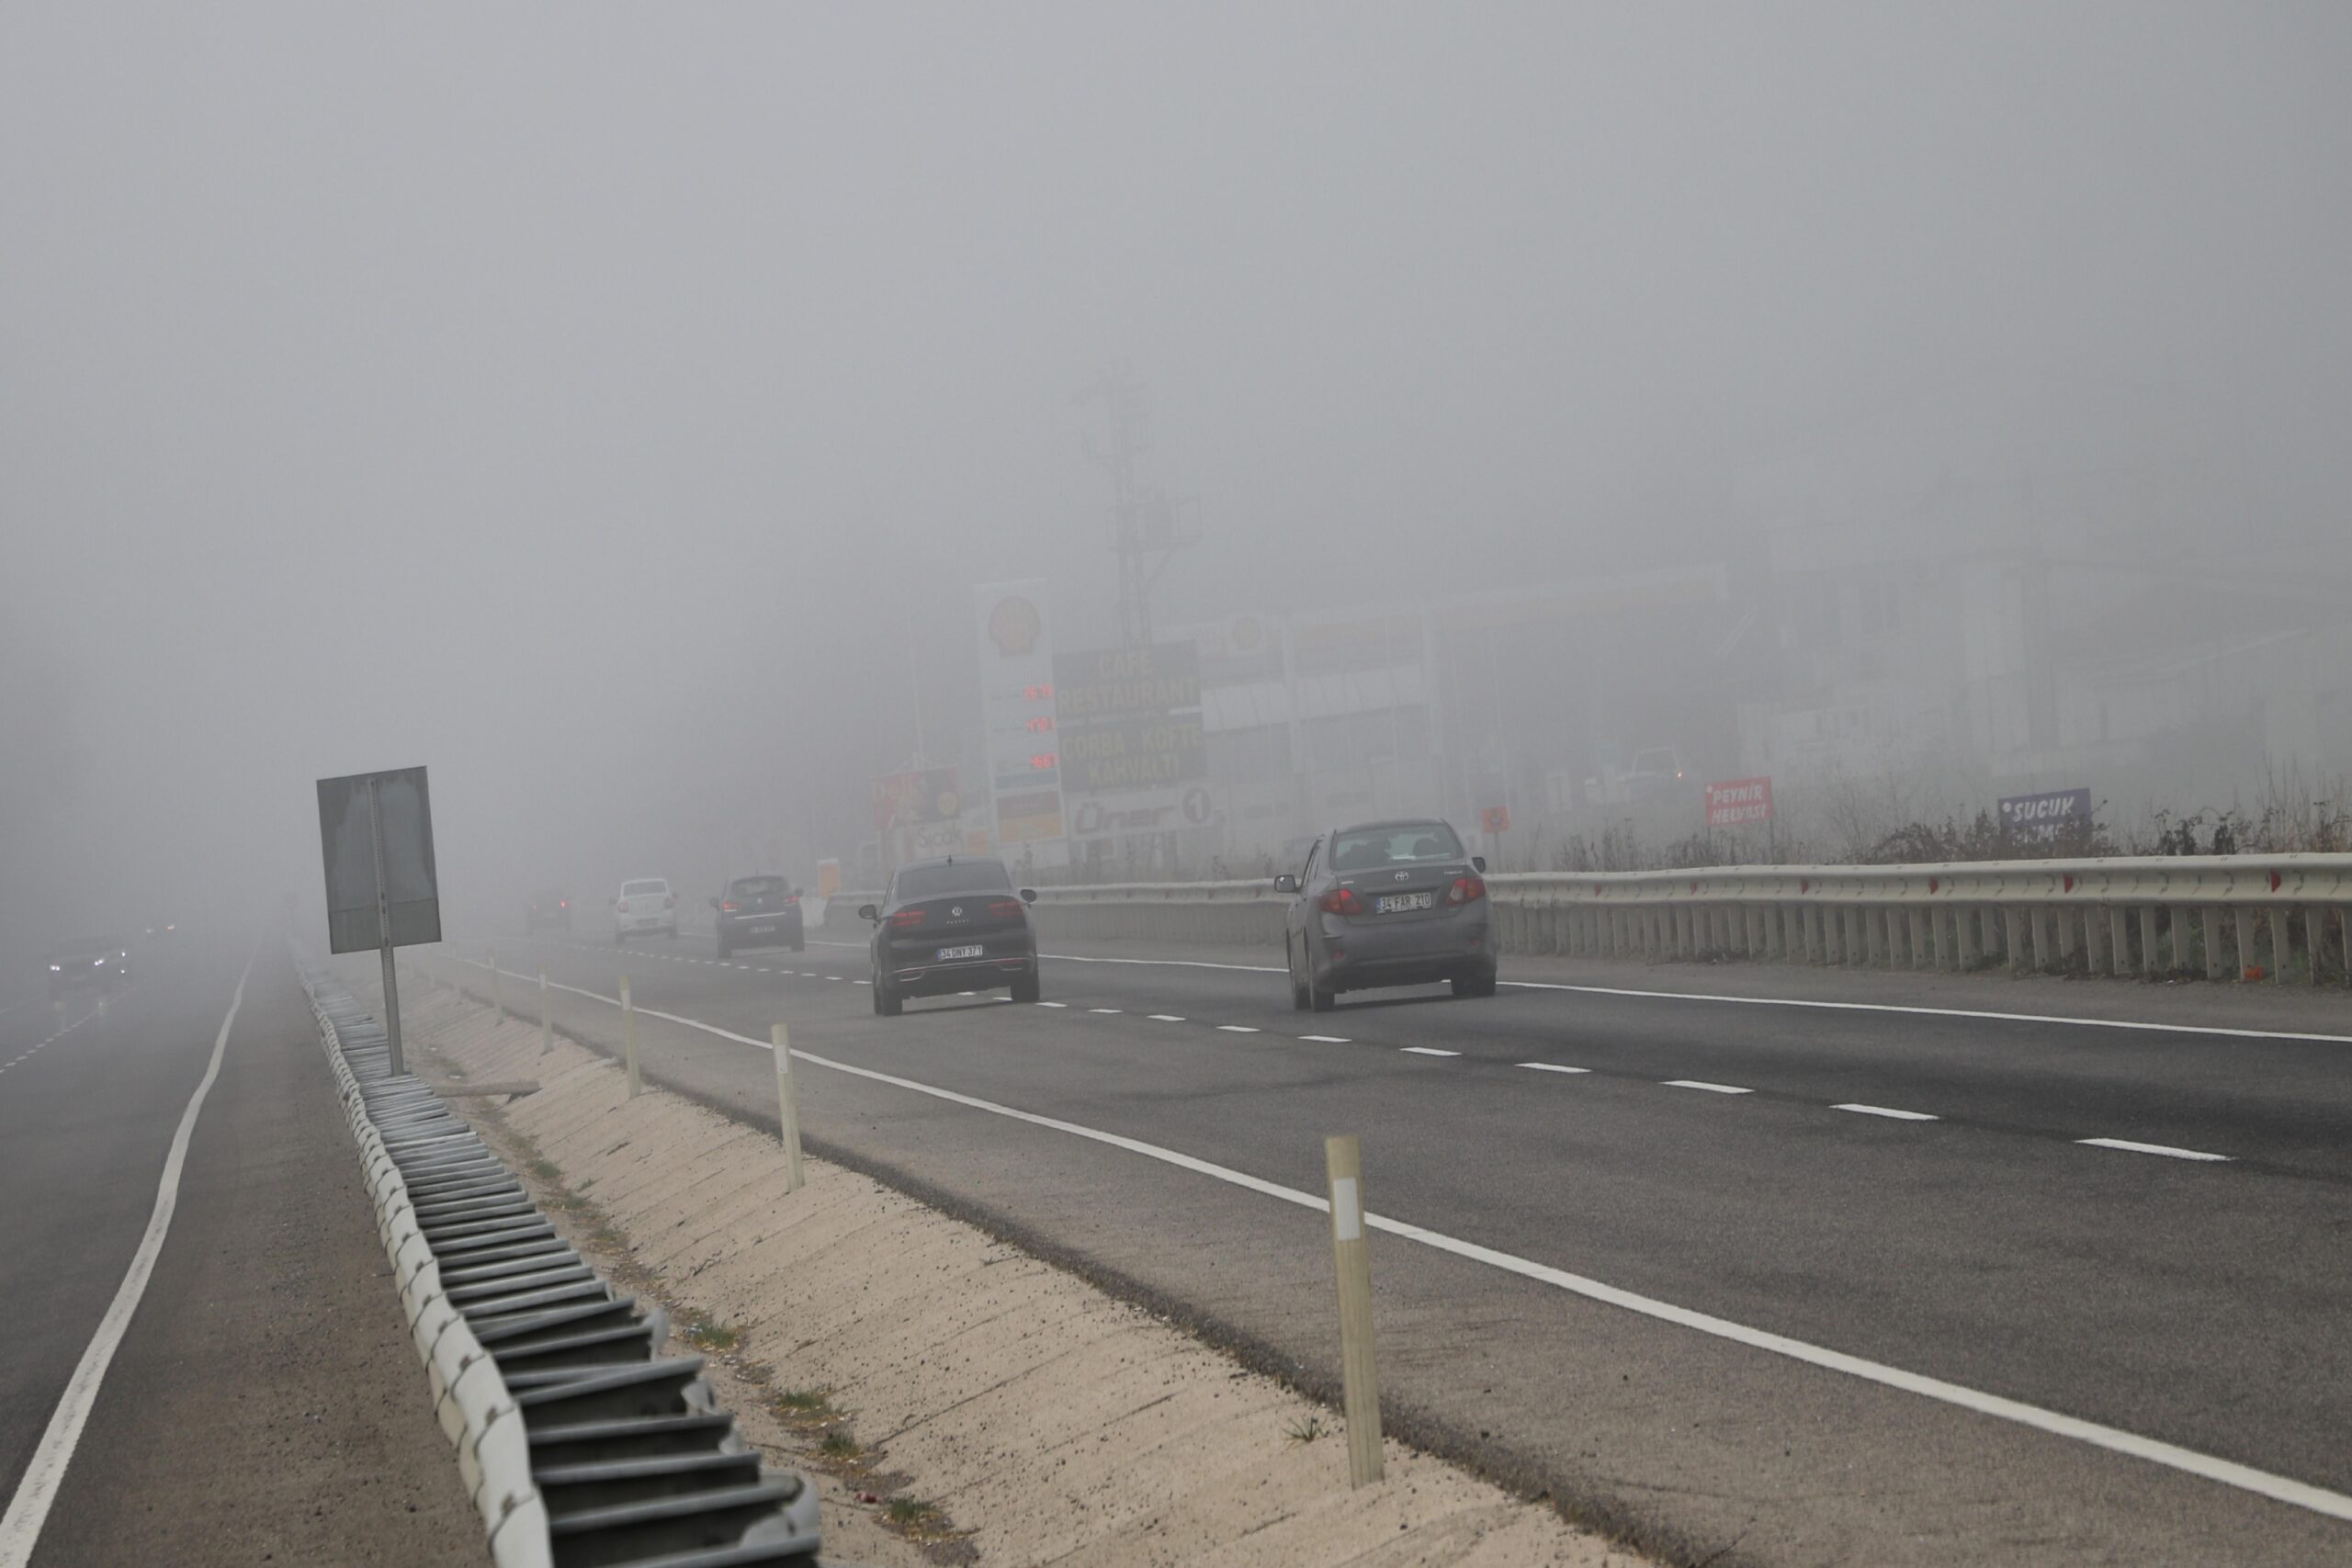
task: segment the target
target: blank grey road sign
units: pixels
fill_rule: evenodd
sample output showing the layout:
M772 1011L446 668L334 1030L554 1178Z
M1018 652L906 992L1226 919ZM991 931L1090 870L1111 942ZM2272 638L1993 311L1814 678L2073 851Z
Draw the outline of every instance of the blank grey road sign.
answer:
M390 944L394 946L437 942L441 935L425 767L317 781L332 953L375 950L385 944L379 924L375 844L372 837L368 784L374 781L381 823Z

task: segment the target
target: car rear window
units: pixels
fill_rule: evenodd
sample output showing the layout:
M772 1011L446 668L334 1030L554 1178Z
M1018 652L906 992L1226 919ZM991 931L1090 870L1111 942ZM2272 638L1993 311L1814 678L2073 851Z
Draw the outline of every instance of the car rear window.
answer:
M731 894L747 897L769 897L781 895L786 891L786 880L779 876L757 876L737 879L729 886Z
M1445 823L1430 822L1343 831L1335 837L1330 869L1340 873L1461 859L1464 856L1459 840Z
M626 881L621 891L623 897L662 895L669 892L666 881L658 879Z
M985 859L943 865L909 868L899 873L895 887L896 897L900 900L967 893L1012 890L1009 874L1001 863Z

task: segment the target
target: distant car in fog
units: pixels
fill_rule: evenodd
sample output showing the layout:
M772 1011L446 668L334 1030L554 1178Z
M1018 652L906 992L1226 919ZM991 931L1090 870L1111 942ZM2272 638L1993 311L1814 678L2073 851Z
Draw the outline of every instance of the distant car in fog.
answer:
M144 927L144 936L151 940L160 940L170 937L176 930L175 923L161 922Z
M542 891L533 896L526 908L526 931L544 929L571 929L571 918L568 895L554 891Z
M806 938L799 893L781 875L763 874L734 878L722 894L709 900L714 912L718 956L724 960L741 948L786 947L795 952L805 951Z
M1035 1003L1041 994L1037 953L1026 906L1036 897L1033 890L1015 890L1003 862L990 857L952 857L911 863L895 873L883 905L863 905L859 914L876 924L870 943L874 1010L884 1017L898 1016L906 998L1009 987L1012 1001Z
M1302 1010L1329 1011L1341 991L1448 981L1457 997L1492 997L1497 987L1497 967L1482 858L1467 854L1451 825L1434 818L1366 823L1331 830L1315 840L1300 874L1277 876L1276 890L1293 895L1285 923L1285 958L1295 1007Z
M109 991L130 978L128 948L119 937L88 937L74 939L52 949L45 963L49 997L55 1000L80 987Z
M664 878L642 878L625 881L615 902L616 943L623 942L631 935L659 933L673 940L679 935L676 899Z

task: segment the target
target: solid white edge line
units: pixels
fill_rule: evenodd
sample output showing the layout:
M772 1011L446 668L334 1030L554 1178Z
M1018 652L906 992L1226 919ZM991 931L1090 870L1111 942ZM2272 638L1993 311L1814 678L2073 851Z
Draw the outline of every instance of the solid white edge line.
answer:
M1702 1080L1663 1080L1661 1087L1676 1087L1728 1095L1740 1095L1753 1093L1752 1089L1744 1087L1721 1084Z
M2079 1145L2201 1162L2231 1162L2233 1156L2218 1154L2184 1148L2109 1137L2096 1137L2075 1140Z
M0 1522L0 1568L25 1568L69 1466L108 1368L140 1303L175 1213L178 1186L193 1129L219 1070L257 952L241 974L205 1071L187 1104L169 1147L150 1220L121 1283L68 1382Z
M2175 1445L1713 1316L1385 1216L1366 1214L1369 1226L1426 1247L1668 1324L2143 1461L2326 1516L2352 1521L2352 1496ZM1328 1213L1327 1199L1155 1145L817 1055L796 1047L791 1056L810 1064L1111 1146L1307 1209ZM639 1010L757 1049L773 1051L772 1044L695 1021ZM558 988L616 1006L616 999L565 985ZM480 961L458 959L473 967L487 968Z
M1833 1110L1910 1122L1931 1122L1940 1120L1934 1114L1853 1102L1832 1105Z
M1516 1065L1521 1067L1532 1070L1565 1074L1589 1074L1591 1069L1570 1066L1539 1062L1523 1062Z

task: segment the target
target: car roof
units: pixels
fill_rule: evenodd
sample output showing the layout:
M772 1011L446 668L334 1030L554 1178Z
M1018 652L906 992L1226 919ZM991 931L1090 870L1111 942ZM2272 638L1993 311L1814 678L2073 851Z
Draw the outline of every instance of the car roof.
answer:
M899 873L914 870L941 867L952 864L966 864L987 863L1004 868L1005 863L1001 857L990 855L956 855L932 858L909 862L898 868Z
M1441 818L1420 818L1385 819L1351 824L1337 828L1334 831L1342 833L1412 828L1444 827L1451 830L1451 825Z
M759 880L787 880L781 873L760 872L744 874L729 878L729 882L737 882Z

